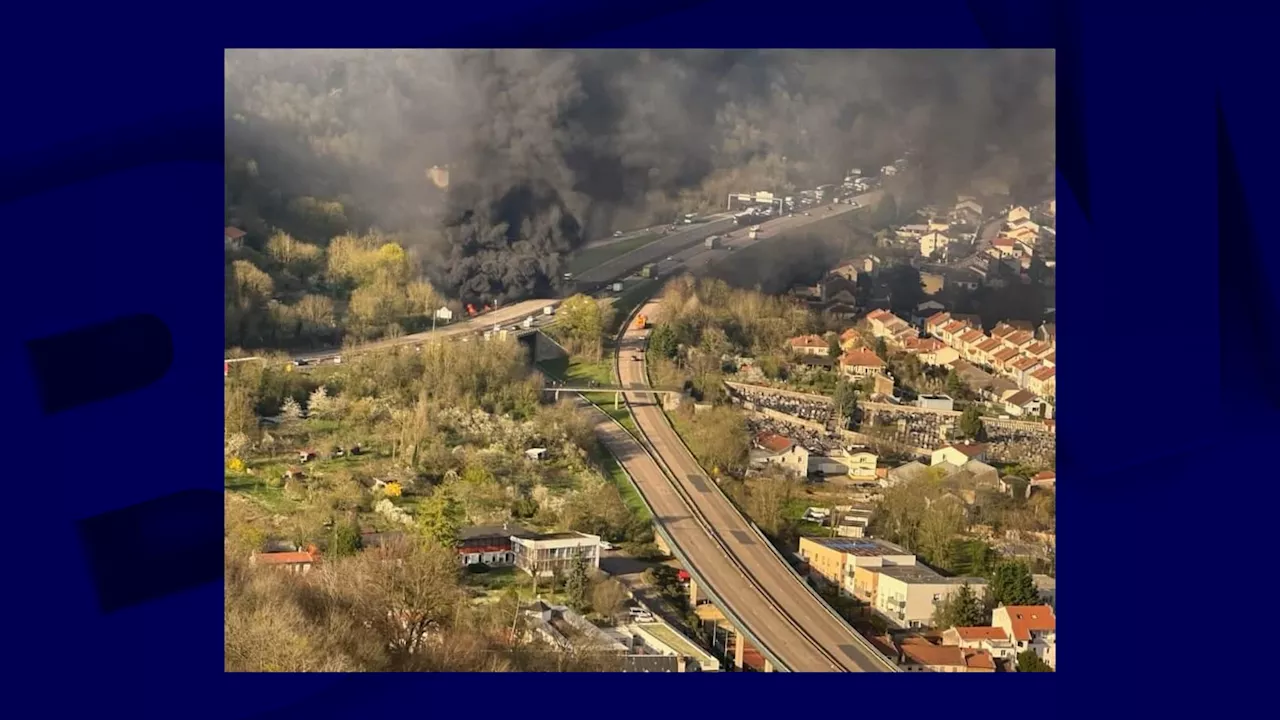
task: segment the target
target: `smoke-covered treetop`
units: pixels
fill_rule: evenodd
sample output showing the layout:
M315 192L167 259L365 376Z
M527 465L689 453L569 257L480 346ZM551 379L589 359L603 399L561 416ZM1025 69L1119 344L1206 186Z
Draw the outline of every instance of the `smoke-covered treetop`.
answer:
M1015 188L1043 188L1051 179L1054 158L1054 59L1051 51L504 51L307 50L303 51L228 51L225 61L229 196L234 221L280 225L290 202L313 197L306 228L286 228L312 242L327 243L327 234L375 227L405 236L434 285L454 297L503 300L553 291L565 255L585 239L720 205L729 191L777 190L839 180L849 167L879 167L911 148L922 194L938 201L965 189L977 177L992 176Z

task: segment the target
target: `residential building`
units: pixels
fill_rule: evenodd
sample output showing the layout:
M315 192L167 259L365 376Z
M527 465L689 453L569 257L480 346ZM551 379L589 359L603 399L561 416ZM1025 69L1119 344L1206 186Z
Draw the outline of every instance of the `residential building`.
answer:
M751 462L777 464L798 477L802 478L807 477L810 465L810 453L806 448L783 436L771 433L762 433L755 438L756 449L751 453Z
M947 395L942 394L936 395L920 395L917 399L917 406L921 408L939 410L950 411L954 410L954 399Z
M1043 397L1053 397L1055 394L1055 385L1056 369L1052 367L1042 367L1033 371L1026 376L1026 385L1028 389Z
M788 341L792 352L798 355L807 355L828 356L830 352L829 344L825 339L818 335L806 335L792 338Z
M1006 393L1001 402L1003 407L1008 414L1015 417L1030 416L1040 416L1044 405L1042 400L1029 390L1021 389Z
M855 577L855 568L876 568L886 566L913 566L917 563L914 555L900 546L877 539L864 538L800 537L798 554L808 565L810 574L815 575L847 595L857 596ZM863 596L866 600L872 596Z
M992 240L991 247L996 255L1001 258L1014 256L1016 254L1015 241L1013 238L1006 236L998 236Z
M945 577L925 566L913 565L883 565L876 570L879 575L873 608L897 627L916 628L930 626L937 606L966 583L980 596L986 595L987 581L979 577Z
M994 657L1003 660L1011 660L1016 657L1017 652L1013 642L1004 629L996 627L952 627L943 632L942 639L944 645L976 650L984 650Z
M552 605L539 600L524 609L530 635L546 642L562 651L571 652L591 652L615 655L625 655L630 650L625 643L590 622L567 606Z
M578 532L563 532L523 537L511 537L515 566L526 572L539 577L545 577L567 572L578 562L585 562L589 568L599 569L600 537Z
M872 351L864 349L858 349L846 353L840 357L840 367L842 375L856 377L865 377L880 373L885 366L884 362Z
M1056 619L1053 609L1047 605L1036 606L1002 606L994 609L992 615L992 626L1000 628L1014 641L1016 653L1031 649L1055 670Z
M1056 485L1056 472L1052 471L1042 471L1031 477L1029 483L1029 488L1036 488L1048 490L1054 489Z
M1045 322L1038 327L1036 333L1037 339L1048 343L1052 346L1056 347L1056 323Z
M996 672L995 662L991 653L984 649L975 649L965 648L955 645L936 645L923 638L909 637L893 643L893 647L896 651L895 659L900 669L906 672Z
M1007 214L1006 221L1009 224L1014 224L1021 220L1030 220L1030 213L1025 207L1017 206L1009 210Z
M947 463L958 467L974 460L985 463L987 459L987 446L983 444L949 444L933 451L931 458L931 465L935 466L943 463Z
M460 529L455 547L463 566L479 564L498 567L514 565L515 559L512 541L513 536L529 538L537 535L517 525L504 524L500 526L474 526Z
M861 343L861 337L855 328L851 327L842 332L839 337L839 341L841 349L846 352L857 348Z
M912 312L910 320L912 325L923 329L925 321L928 318L945 311L945 306L940 302L933 300L925 300L917 305Z
M855 480L875 480L878 458L875 453L863 450L856 450L851 452L847 452L841 459L848 470L849 477Z
M1023 356L1019 356L1005 363L1005 373L1018 384L1019 387L1025 388L1029 388L1029 376L1032 371L1040 367L1040 363L1036 359ZM1012 351L1013 348L1006 348Z
M228 226L224 228L224 237L225 247L229 249L241 249L243 245L243 239L246 235L245 231L235 227Z
M311 570L312 566L318 562L318 554L312 549L290 552L255 553L250 556L250 564L256 566L274 567L297 573L305 573Z
M937 254L945 257L951 241L949 237L935 230L923 234L919 239L920 254L926 258L931 257Z

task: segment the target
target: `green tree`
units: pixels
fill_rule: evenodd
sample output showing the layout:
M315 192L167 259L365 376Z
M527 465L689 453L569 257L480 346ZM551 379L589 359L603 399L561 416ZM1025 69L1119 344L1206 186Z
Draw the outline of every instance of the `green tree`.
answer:
M585 558L578 556L570 567L566 580L565 588L569 605L578 610L583 611L588 610L588 595L590 588L590 578Z
M579 294L566 299L561 304L557 312L557 325L564 334L572 349L598 360L602 353L602 342L606 328L606 319L600 302L588 296Z
M445 548L454 548L458 533L465 520L465 509L447 490L438 488L431 496L419 504L416 521L418 529L424 538Z
M1028 566L1021 561L1006 561L996 567L991 584L992 599L999 604L1009 606L1040 604L1040 597Z
M954 398L963 398L967 393L967 387L964 381L959 374L954 368L949 368L945 380L945 386L948 393Z
M850 423L855 416L858 408L858 398L856 385L843 378L837 382L833 396L834 405L844 427L848 427Z
M357 554L362 547L362 540L359 527L351 522L336 522L333 528L328 553L335 557L345 557Z
M651 333L648 342L648 350L661 357L674 358L678 351L678 339L671 325L663 323L655 327Z
M1032 650L1029 649L1020 653L1016 656L1017 672L1054 672L1053 669Z
M877 337L874 346L874 352L879 358L883 360L887 359L889 352L887 344L884 337Z
M834 358L838 357L842 354L842 350L838 336L832 335L828 337L828 349L830 357Z
M983 424L981 415L976 405L971 405L964 410L959 420L958 428L964 436L973 439L979 439L983 432Z
M955 592L938 605L935 614L935 625L940 628L985 626L990 624L990 616L983 604L982 599L976 594L971 586L966 582Z

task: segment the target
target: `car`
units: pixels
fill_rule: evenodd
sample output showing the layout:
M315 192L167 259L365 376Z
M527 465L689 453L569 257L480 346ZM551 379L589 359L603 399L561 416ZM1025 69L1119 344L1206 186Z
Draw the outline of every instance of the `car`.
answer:
M623 233L622 231L615 231L613 235L615 237L620 237L624 234Z
M607 541L601 540L600 543L600 548L604 550L614 550L617 548Z
M673 256L668 256L667 259L667 261L671 261L673 260Z
M804 214L804 216L809 217L811 216L811 213L806 211Z

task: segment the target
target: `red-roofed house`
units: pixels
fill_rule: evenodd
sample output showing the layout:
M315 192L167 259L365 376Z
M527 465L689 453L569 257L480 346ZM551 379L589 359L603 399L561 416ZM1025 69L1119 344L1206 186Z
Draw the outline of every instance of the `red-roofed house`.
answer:
M1015 348L1002 347L989 355L989 364L999 371L1004 372L1008 371L1010 363L1022 357Z
M863 377L877 374L884 367L884 363L874 352L864 349L859 349L845 353L839 360L841 372L847 376Z
M1017 654L1012 640L1003 628L991 627L952 627L943 632L942 639L943 644L949 646L957 646L961 648L986 651L994 657L1002 659L1013 659Z
M1006 364L1006 374L1017 383L1019 387L1028 387L1027 382L1030 372L1039 367L1039 363L1036 359L1023 356L1018 356L1017 358L1010 361Z
M805 478L808 474L809 460L810 455L807 449L786 437L772 433L762 433L755 438L756 451L751 453L751 460L757 464L769 463L776 464L801 478Z
M902 671L913 672L996 672L993 656L985 650L975 649L968 649L953 645L935 645L922 638L908 637L896 643L897 662Z
M1008 257L1015 254L1015 239L1007 236L1002 236L995 238L992 242L992 247L1000 257Z
M967 357L971 353L973 348L986 339L986 335L979 329L974 328L966 331L954 339L953 344Z
M861 339L859 334L855 328L851 327L840 333L839 340L841 349L846 351L851 350L857 347L861 344Z
M992 355L1000 350L1002 347L1000 340L995 338L987 338L970 347L969 360L983 364L991 364Z
M1028 356L1040 359L1054 352L1053 346L1048 343L1041 341L1035 341L1023 349L1023 353Z
M1018 653L1032 648L1050 666L1055 668L1056 620L1053 609L1047 605L1035 606L1007 606L997 607L992 613L992 626L1001 628L1012 640Z
M224 228L224 238L226 247L233 249L240 249L243 243L243 239L246 235L245 231L235 227L228 226Z
M970 329L970 326L965 321L953 320L938 330L937 335L938 337L949 344L953 344L955 338L960 334Z
M792 338L788 341L791 349L795 354L802 355L829 356L830 351L828 342L820 336L816 335L806 335Z
M1020 351L1034 343L1034 337L1033 333L1023 330L1019 330L1003 338L1002 342L1008 347L1012 347Z
M991 336L1002 340L1019 329L1006 322L1000 322L991 330Z
M924 326L927 332L932 335L951 321L951 315L947 312L939 312L926 318Z
M1042 364L1047 367L1056 367L1056 351L1050 353L1042 359Z
M257 566L264 566L279 567L293 572L304 573L309 571L318 558L316 554L310 550L305 551L265 553L254 553L250 558L250 564Z
M1043 471L1038 473L1030 478L1030 486L1040 488L1053 489L1056 484L1056 472L1052 471Z
M1051 367L1042 367L1033 371L1027 375L1026 381L1028 389L1043 397L1053 397L1055 393L1055 385L1056 369Z

